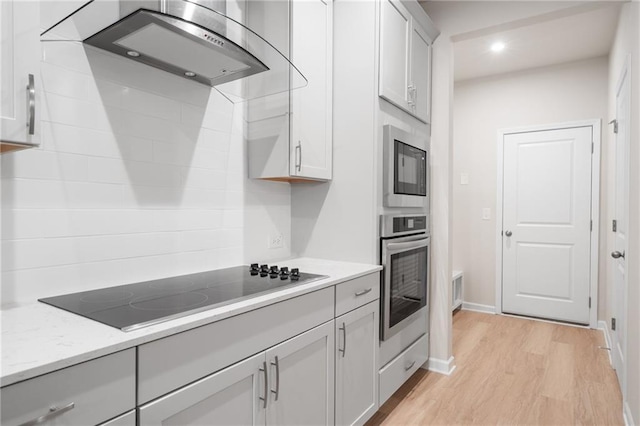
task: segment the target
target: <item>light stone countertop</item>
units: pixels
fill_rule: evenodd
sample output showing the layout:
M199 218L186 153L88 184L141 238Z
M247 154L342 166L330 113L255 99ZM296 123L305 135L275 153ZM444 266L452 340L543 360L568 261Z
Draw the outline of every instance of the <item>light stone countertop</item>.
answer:
M148 342L301 295L381 270L382 266L376 265L334 261L306 258L299 258L278 262L285 263L291 268L297 267L304 272L328 275L328 278L287 288L158 324L132 331L126 332L39 302L0 310L1 346L0 386L5 386Z

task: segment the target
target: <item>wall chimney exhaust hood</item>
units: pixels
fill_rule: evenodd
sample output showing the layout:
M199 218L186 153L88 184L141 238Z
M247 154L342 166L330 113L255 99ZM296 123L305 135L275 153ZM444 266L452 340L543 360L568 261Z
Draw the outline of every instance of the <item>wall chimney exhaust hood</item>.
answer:
M251 14L251 5L254 0L234 1L234 5L241 4L241 18L232 19L227 13L227 0L91 0L65 18L41 34L41 41L64 41L81 42L132 60L151 66L216 89L233 102L239 102L302 87L308 83L302 74L281 51L243 23L258 18L259 12ZM288 25L289 16L283 16L283 22L274 22L273 25Z

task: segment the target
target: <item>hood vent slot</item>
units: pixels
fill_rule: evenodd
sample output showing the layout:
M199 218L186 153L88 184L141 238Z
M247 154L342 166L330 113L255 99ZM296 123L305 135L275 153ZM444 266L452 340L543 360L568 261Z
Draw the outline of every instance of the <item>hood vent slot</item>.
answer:
M41 40L81 42L214 88L233 102L239 102L306 86L306 79L284 54L254 31L223 13L205 6L194 0L127 1L93 0L41 34ZM283 16L283 22L274 22L273 25L288 24L288 16ZM251 1L246 1L247 9L251 7ZM246 9L243 16L248 16L250 12ZM219 9L226 9L223 2Z

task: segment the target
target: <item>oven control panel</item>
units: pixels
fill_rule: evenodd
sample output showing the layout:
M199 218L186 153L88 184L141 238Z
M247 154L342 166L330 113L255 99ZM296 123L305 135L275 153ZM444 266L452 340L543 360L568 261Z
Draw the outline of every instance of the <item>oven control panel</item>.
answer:
M429 233L429 218L428 214L401 215L395 214L389 214L387 215L381 215L381 223L380 234L381 238L386 238L419 233Z

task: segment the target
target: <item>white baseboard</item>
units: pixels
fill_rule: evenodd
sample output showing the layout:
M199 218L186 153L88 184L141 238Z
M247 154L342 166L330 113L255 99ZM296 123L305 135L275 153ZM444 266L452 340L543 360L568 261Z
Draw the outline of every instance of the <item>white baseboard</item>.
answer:
M495 314L496 310L495 306L479 304L467 302L463 302L462 305L462 309L465 310L479 312Z
M632 414L631 413L631 409L627 401L625 401L623 405L623 416L624 422L626 426L636 426L637 424L633 418Z
M452 374L456 367L455 360L452 355L448 360L442 360L430 357L428 361L428 370L431 371L442 374L447 375L447 376Z
M608 325L606 321L598 321L598 330L602 331L604 336L605 342L606 347L609 348L608 353L610 365L612 365L612 356L611 351L613 350L611 342L612 342L611 337L609 331Z

